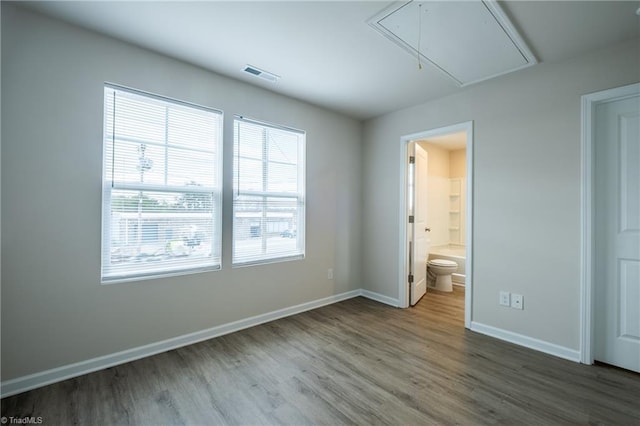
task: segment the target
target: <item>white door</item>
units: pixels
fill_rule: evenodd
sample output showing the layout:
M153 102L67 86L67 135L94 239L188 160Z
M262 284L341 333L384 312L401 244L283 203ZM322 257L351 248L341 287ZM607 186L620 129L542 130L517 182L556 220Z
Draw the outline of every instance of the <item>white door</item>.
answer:
M595 108L594 175L594 299L594 359L640 373L640 93L623 99L601 103Z
M427 281L426 276L426 265L429 248L429 243L427 225L427 195L428 161L427 152L417 144L415 144L413 187L413 216L414 218L412 236L413 248L411 251L411 260L413 280L410 289L410 302L411 306L415 305L426 292Z

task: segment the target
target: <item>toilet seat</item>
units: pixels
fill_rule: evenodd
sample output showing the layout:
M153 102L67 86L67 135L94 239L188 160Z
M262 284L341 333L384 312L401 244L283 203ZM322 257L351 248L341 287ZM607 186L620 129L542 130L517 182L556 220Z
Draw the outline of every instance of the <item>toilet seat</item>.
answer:
M433 259L428 261L428 265L429 264L436 266L441 266L445 267L450 266L458 266L456 262L448 260L442 259Z

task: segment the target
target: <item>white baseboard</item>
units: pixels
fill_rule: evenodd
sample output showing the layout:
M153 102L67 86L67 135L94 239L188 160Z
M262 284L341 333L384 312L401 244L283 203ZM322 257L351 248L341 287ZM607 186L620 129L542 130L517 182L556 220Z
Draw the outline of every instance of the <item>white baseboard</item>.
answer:
M575 350L551 343L516 333L494 327L476 322L471 322L471 330L483 334L503 340L512 343L545 353L561 358L580 363L580 352Z
M395 307L399 307L399 300L374 292L362 289L360 291L360 295L366 298L385 304Z
M160 353L231 333L334 303L360 296L394 307L399 307L399 300L367 290L359 289L308 302L240 320L203 330L115 353L44 371L6 381L0 382L0 397L6 397L51 384ZM471 322L471 330L516 344L576 362L580 362L580 352L550 343L476 322Z
M275 320L345 300L362 295L362 290L355 290L305 303L240 320L203 330L115 353L48 370L6 381L0 382L0 397L6 397L89 373L104 369L185 346L238 331Z

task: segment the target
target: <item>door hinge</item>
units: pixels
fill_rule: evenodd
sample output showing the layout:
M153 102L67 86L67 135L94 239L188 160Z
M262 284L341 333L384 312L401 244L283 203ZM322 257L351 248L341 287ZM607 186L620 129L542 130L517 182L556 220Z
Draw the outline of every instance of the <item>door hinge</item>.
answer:
M409 223L414 223L414 217L415 216L411 215L409 217Z
M414 164L415 162L415 156L410 156L409 159L409 164Z
M414 277L411 273L408 277L408 281L410 284L413 283L414 279Z

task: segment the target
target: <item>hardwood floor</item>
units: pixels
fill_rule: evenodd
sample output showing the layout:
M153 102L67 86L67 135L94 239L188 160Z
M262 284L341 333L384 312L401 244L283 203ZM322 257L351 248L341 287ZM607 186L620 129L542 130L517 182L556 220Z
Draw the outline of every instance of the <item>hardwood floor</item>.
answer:
M1 412L4 417L41 416L45 425L104 425L117 424L150 425L170 424L235 425L280 424L363 424L417 425L442 424L480 425L485 424L601 424L640 425L640 375L606 366L585 366L513 345L465 330L463 326L463 291L457 287L453 294L429 292L415 308L400 310L363 298L356 298L211 340L51 385L1 400Z

